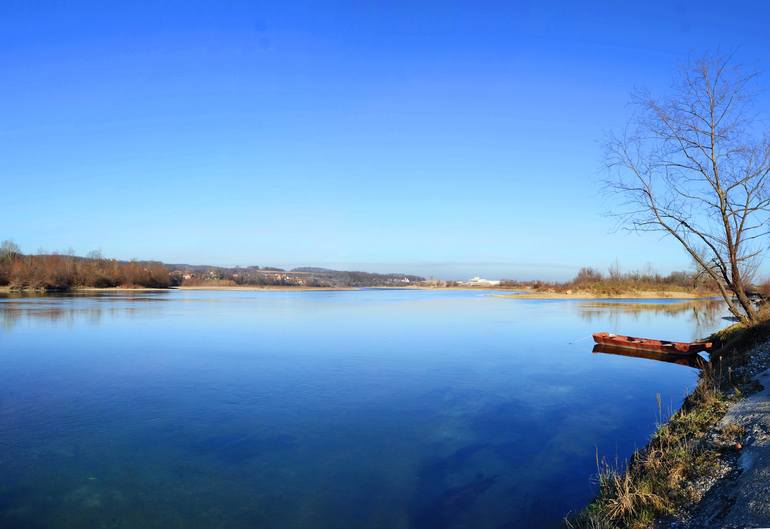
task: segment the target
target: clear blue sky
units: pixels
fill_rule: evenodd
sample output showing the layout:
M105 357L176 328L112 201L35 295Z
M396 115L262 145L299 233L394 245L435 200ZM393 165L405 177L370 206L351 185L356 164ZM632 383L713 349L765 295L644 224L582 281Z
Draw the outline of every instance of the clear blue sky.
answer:
M583 264L605 268L617 258L625 269L653 264L660 272L690 266L678 247L657 237L612 233L613 221L602 215L608 198L600 191L601 141L607 130L620 128L628 116L628 94L636 87L664 90L680 63L704 50L737 50L739 61L752 68L768 69L770 8L765 3L581 2L257 2L49 2L2 0L0 10L0 238L13 238L25 251L74 249L79 254L97 248L114 257L228 265L311 265L411 272L442 277L484 276L566 278Z

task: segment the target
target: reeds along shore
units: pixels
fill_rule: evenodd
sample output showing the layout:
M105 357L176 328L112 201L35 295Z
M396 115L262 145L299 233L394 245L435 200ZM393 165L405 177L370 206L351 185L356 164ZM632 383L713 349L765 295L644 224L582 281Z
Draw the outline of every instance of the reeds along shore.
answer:
M751 392L753 387L750 378L735 377L736 368L745 365L749 360L750 353L756 345L770 339L770 316L766 312L761 323L748 329L737 324L708 337L718 345L709 362L704 364L696 388L685 400L681 408L665 420L659 403L660 422L648 445L643 449L635 452L627 463L610 465L597 453L598 495L582 512L567 518L567 527L588 529L615 528L639 529L648 527L658 518L686 510L703 498L704 490L696 484L705 479L713 480L718 477L720 456L726 451L740 450L744 431L738 424L729 424L717 430L716 426L731 404Z

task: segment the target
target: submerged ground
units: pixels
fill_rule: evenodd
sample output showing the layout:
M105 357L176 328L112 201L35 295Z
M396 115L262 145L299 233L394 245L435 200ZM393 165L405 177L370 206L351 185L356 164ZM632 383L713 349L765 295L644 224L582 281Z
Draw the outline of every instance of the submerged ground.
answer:
M369 291L327 292L179 292L0 298L0 526L20 527L355 528L558 527L565 511L579 509L594 494L595 449L608 458L623 458L645 443L659 417L656 393L666 407L675 408L696 380L697 370L684 366L591 352L590 331L603 330L689 341L722 326L720 303L645 300L642 304L569 300L502 299L477 291Z

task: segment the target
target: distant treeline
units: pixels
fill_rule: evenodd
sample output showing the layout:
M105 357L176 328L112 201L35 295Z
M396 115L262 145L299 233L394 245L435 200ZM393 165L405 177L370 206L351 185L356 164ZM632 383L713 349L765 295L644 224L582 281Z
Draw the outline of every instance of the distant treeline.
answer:
M97 254L85 258L76 256L52 254L42 255L23 255L13 243L5 242L0 249L0 285L20 290L45 290L52 291L86 287L106 288L113 287L135 287L166 288L172 285L172 280L167 268L159 262L127 262L104 258Z
M17 290L65 290L88 287L102 288L121 287L166 288L176 286L259 286L329 288L424 286L449 287L461 285L451 281L427 281L419 276L400 274L383 274L355 271L342 271L313 267L302 267L289 270L273 267L222 267L198 265L169 264L153 261L122 261L105 258L95 251L85 257L56 254L24 255L14 243L5 240L0 246L0 286L8 286ZM704 275L683 271L662 275L652 271L621 272L619 265L613 265L606 275L591 267L583 267L572 280L561 282L503 280L496 288L531 288L537 291L562 293L569 291L603 294L619 294L636 291L663 291L714 292L715 288ZM770 284L755 286L770 293Z
M86 257L56 254L24 255L15 243L6 240L0 246L0 286L9 286L15 290L30 290L63 291L84 287L107 288L118 287L165 288L176 286L273 286L296 287L381 287L408 286L422 282L422 277L400 274L380 274L352 271L343 271L306 267L288 271L274 267L225 267L186 265L169 265L152 261L122 261L104 258L97 252L93 252Z
M287 286L321 288L391 287L396 286L408 286L421 283L425 279L418 276L399 274L382 274L354 271L342 271L311 267L296 268L288 271L272 267L237 267L233 268L173 265L172 278L183 286L205 286L209 285L224 286Z
M705 275L686 271L675 271L665 275L652 271L643 272L639 271L621 272L619 265L613 265L606 275L595 269L590 267L581 268L574 278L565 282L551 282L539 281L525 282L505 281L503 286L512 287L528 287L540 291L546 291L563 293L567 291L588 292L607 294L619 294L635 291L663 291L712 292L716 291L716 287Z

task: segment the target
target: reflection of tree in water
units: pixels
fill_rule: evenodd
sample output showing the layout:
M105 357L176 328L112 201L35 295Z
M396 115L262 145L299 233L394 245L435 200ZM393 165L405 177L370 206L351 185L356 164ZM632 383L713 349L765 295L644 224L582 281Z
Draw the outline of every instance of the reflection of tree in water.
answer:
M703 336L710 333L724 313L725 303L719 300L694 300L688 301L664 303L626 302L595 301L578 304L578 315L586 321L607 320L616 327L620 324L621 317L629 317L636 321L643 317L658 316L667 316L673 318L681 318L689 315L688 321L692 323L695 336Z
M44 307L37 308L29 305L22 307L16 306L12 303L5 303L0 308L0 320L4 329L10 330L23 320L46 321L53 324L61 324L72 325L78 319L83 319L88 321L93 324L98 325L103 317L104 310L100 307L78 308Z
M11 330L17 324L19 320L22 316L22 312L17 310L9 310L4 307L0 307L0 324L3 330Z
M0 329L9 331L23 321L48 322L52 324L63 324L69 326L73 325L77 321L85 321L92 325L99 325L106 314L112 317L119 315L131 314L148 310L145 308L139 309L135 307L108 307L96 305L84 307L68 306L53 306L45 303L24 301L8 301L0 304Z

